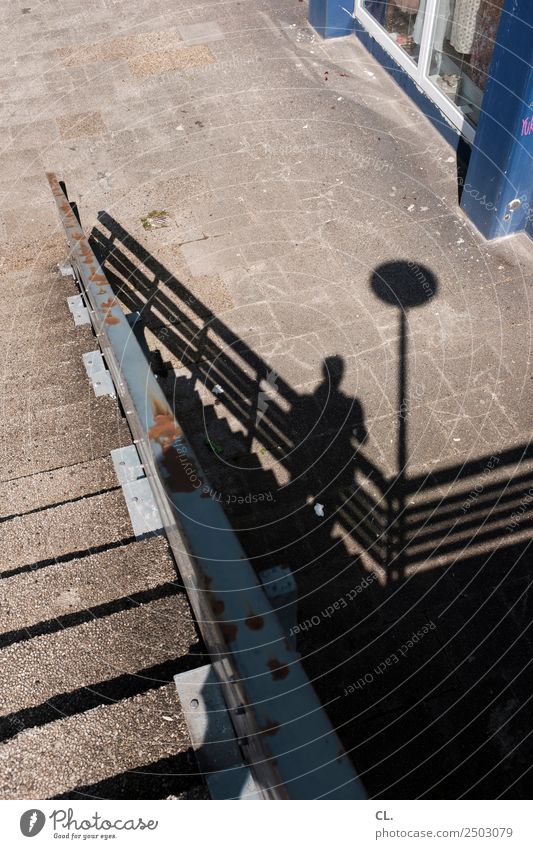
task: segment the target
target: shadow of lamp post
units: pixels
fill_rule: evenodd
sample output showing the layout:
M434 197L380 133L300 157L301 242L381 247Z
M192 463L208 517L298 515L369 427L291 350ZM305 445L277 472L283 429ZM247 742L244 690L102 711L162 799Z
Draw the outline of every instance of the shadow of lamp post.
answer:
M397 430L398 434L397 453L397 464L398 470L389 492L387 542L387 564L388 580L397 581L402 578L406 567L405 540L405 495L407 475L408 447L407 413L408 407L408 310L425 305L437 294L438 282L435 276L428 268L411 261L398 260L380 265L373 271L370 283L372 291L382 301L397 308L399 312L399 337L398 358L399 362Z

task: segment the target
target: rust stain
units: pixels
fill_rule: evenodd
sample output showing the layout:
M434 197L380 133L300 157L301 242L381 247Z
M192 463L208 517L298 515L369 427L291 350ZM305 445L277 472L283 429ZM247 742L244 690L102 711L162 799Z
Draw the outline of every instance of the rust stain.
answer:
M163 454L162 463L166 471L169 485L174 492L185 492L189 493L200 489L203 483L198 469L194 467L190 458L186 453L177 449L174 444L175 439L182 435L182 431L177 424L173 414L168 406L157 399L152 397L151 401L154 418L154 423L148 432L149 438L160 445Z
M112 297L110 297L107 301L103 301L101 305L103 308L107 310L112 308L118 305L118 302L116 298ZM107 293L107 289L105 293L106 295Z
M275 658L271 658L267 663L267 665L271 671L273 680L280 680L284 679L288 676L289 672L289 668L286 664L281 662Z
M108 313L107 313L104 318L104 322L109 325L115 325L120 323L120 319Z
M263 616L257 615L252 612L247 617L245 620L245 623L250 630L256 631L261 630L264 626L264 621Z
M225 609L225 602L220 599L215 598L211 600L211 606L213 613L217 616L221 615Z
M260 726L260 733L267 735L272 736L278 733L281 726L279 722L272 720L268 720L265 724Z
M221 623L220 628L222 635L228 644L236 640L238 629L236 624L232 623Z
M213 581L212 577L211 577L204 572L200 570L200 581L204 590L209 591L212 585Z
M157 401L151 403L154 415L154 423L148 432L149 438L158 443L164 452L171 448L174 442L182 433L176 422L172 412Z

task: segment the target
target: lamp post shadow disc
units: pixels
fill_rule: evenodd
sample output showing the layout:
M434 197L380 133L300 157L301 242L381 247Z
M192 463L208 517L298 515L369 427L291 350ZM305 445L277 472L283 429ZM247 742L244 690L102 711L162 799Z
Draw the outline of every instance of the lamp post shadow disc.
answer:
M411 261L398 260L380 265L373 271L370 283L372 291L382 301L401 310L406 310L425 305L437 294L438 282L434 274L426 267Z

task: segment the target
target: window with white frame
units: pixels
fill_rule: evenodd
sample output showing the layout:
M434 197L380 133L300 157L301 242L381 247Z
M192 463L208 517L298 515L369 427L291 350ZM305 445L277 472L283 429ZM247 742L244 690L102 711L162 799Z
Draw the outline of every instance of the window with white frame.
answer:
M504 0L356 0L355 15L370 33L415 80L455 126L472 142L478 120L483 95L486 85L502 7Z

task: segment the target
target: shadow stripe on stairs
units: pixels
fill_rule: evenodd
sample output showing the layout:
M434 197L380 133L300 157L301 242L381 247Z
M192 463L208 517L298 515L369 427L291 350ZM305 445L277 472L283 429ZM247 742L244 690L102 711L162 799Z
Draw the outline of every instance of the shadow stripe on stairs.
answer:
M160 687L173 681L173 676L206 663L210 659L204 653L200 643L190 644L187 654L138 671L134 674L127 673L89 687L84 687L52 697L42 704L0 717L0 741L4 742L29 728L40 727L67 717L82 713L109 703L115 703Z
M129 610L149 602L184 593L184 590L177 577L176 582L170 581L142 591L91 607L47 620L42 621L30 626L0 634L0 649L33 639L35 637L51 634L119 612Z

